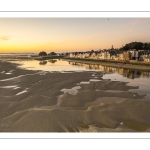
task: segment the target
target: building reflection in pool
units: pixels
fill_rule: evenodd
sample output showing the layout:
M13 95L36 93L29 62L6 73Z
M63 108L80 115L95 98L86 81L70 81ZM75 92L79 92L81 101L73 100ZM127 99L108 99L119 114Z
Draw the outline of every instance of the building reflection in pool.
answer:
M146 71L139 71L130 69L115 67L104 66L96 64L89 64L83 63L73 62L69 62L70 65L75 65L85 67L87 69L93 69L102 71L106 73L117 73L124 76L125 77L132 79L136 78L145 77L150 77L150 72Z

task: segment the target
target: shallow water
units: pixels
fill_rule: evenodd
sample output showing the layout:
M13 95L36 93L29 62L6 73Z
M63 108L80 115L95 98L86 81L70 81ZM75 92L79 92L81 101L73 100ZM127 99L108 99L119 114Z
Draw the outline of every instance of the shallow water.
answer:
M76 86L70 89L62 89L61 91L65 93L71 94L72 95L76 95L78 91L81 87L80 86Z
M23 91L22 91L16 94L17 95L18 95L28 92L25 90Z
M8 62L19 64L19 68L30 70L39 70L52 72L53 71L58 71L62 73L66 73L64 72L66 71L70 73L73 73L69 71L79 71L77 72L83 71L87 71L96 70L94 69L84 69L84 67L83 66L73 65L67 61L61 60L56 59L58 60L54 62L56 63L51 63L50 61L46 61L47 63L40 64L41 61L37 60L30 60L26 61L28 60L24 61L23 60L19 61L10 61Z
M16 86L18 85L14 85L12 86L0 86L0 88L7 88L5 89L10 88L20 88Z
M105 74L103 77L103 79L111 79L111 81L117 81L126 82L128 86L138 86L138 89L131 89L128 91L134 92L140 94L146 94L145 98L143 99L148 100L150 101L150 79L149 77L145 77L141 76L136 78L128 78L124 76L117 73L113 73L111 74Z
M58 59L55 61L48 61L45 63L41 65L40 66L40 61L36 60L30 60L22 61L24 60L18 61L12 61L10 62L20 64L19 67L23 69L34 70L42 70L38 73L41 75L45 75L48 72L54 73L52 72L69 73L87 71L95 71L97 72L95 73L93 73L91 77L93 78L97 78L97 79L91 79L88 81L83 81L79 83L81 84L89 84L91 80L92 81L101 81L98 79L96 74L98 72L100 71L103 72L103 79L109 79L112 81L116 81L127 82L128 87L129 86L133 86L140 87L137 89L130 89L129 91L138 93L139 94L145 94L145 100L150 100L150 72L146 71L139 71L128 69L121 68L115 67L111 67L99 65L89 64L83 63L71 62L63 60L58 60ZM5 79L5 81L7 80L11 80L9 79Z

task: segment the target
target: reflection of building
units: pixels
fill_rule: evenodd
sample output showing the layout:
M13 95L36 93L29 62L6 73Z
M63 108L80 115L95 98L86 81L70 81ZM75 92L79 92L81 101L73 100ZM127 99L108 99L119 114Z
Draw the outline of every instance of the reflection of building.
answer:
M123 73L122 74L123 76L128 77L129 73L129 69L123 69Z
M47 64L47 61L44 60L39 62L40 65L44 65Z
M118 73L122 75L123 69L122 68L118 68L117 70L117 74Z
M128 69L122 68L112 67L104 66L96 64L97 65L91 64L86 64L82 63L70 62L70 64L80 66L82 66L87 69L94 69L110 73L115 72L116 72L121 75L125 76L125 77L133 79L135 78L146 77L150 77L150 72L142 72Z
M141 76L141 72L137 71L133 71L133 70L126 69L126 73L125 71L123 75L127 77L132 79L136 78L140 78ZM125 69L124 68L124 70L125 70Z
M150 77L150 72L141 72L141 77Z

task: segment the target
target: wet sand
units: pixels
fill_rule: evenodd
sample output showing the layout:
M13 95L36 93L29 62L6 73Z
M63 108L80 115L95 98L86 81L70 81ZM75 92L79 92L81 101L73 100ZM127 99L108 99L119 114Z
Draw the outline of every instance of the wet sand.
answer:
M150 102L144 101L144 95L138 95L137 93L129 92L129 89L137 89L138 87L127 86L126 83L117 81L106 80L102 79L103 73L99 71L79 72L65 73L57 72L47 72L18 69L16 64L0 61L0 131L3 132L150 132ZM96 76L98 81L89 80Z

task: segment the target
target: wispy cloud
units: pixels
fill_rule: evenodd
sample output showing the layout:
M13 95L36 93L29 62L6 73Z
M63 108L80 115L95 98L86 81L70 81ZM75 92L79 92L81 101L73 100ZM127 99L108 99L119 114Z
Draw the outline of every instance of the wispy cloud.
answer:
M136 28L140 23L140 22L145 21L141 18L137 18L139 19L135 19L132 21L130 29Z
M0 37L1 40L9 40L11 38L8 36L4 36Z

